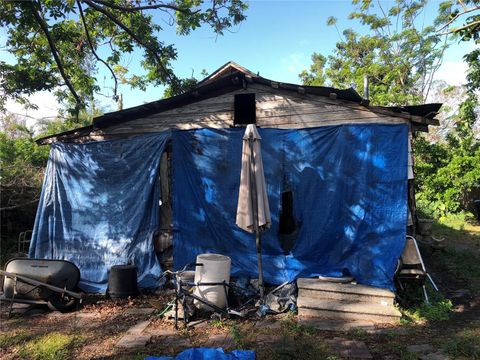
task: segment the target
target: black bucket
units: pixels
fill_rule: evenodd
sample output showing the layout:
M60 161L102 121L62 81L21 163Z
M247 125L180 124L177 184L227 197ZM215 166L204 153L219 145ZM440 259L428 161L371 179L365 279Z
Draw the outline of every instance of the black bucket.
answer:
M108 286L108 292L110 297L114 299L119 299L131 297L135 297L138 295L137 280L137 267L134 265L116 265L111 267L109 275Z

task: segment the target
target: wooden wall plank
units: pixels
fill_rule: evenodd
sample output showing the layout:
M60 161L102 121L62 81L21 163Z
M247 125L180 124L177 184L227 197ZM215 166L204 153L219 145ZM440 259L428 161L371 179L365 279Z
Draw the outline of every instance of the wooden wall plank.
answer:
M190 129L206 127L213 128L226 128L233 126L234 116L234 95L242 93L256 93L256 105L257 125L262 127L283 128L296 128L349 123L405 123L407 120L373 112L358 104L309 94L298 94L257 84L252 84L246 89L239 89L223 95L159 113L143 118L121 123L102 129L101 133L108 134L148 133L162 131L173 128L180 129Z

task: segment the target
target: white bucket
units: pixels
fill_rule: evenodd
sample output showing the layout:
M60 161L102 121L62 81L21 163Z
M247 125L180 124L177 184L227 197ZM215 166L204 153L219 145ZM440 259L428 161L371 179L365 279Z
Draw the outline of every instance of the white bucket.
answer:
M226 256L218 254L202 254L197 256L196 263L204 265L202 266L196 266L195 277L195 283L220 283L225 282L228 284L230 279L231 259ZM221 308L226 307L227 302L225 290L223 285L210 285L208 286L196 286L194 294L207 301ZM212 310L210 307L198 301L195 301L195 305L199 308L207 310ZM226 289L228 292L228 287Z

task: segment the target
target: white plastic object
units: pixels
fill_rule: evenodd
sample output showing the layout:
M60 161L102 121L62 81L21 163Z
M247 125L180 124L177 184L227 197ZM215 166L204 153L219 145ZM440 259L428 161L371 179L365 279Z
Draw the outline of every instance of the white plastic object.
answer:
M195 275L195 283L222 283L224 282L228 284L230 280L231 260L228 256L217 254L201 254L197 256L196 263L204 265L200 266L196 266ZM228 291L228 287L225 289L223 285L201 285L195 287L194 294L207 301L221 308L225 308L227 304L226 294L225 290ZM199 309L212 310L212 308L196 300L194 303Z

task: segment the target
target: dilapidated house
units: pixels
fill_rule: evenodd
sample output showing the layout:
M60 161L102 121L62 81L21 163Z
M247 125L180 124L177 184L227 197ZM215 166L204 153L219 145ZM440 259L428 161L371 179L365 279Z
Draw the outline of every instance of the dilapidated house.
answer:
M82 271L82 285L85 290L104 291L109 266L132 261L139 266L139 284L146 287L153 286L160 271L159 258L166 267L173 252L173 268L181 268L202 252L218 252L232 257L232 276L255 276L256 266L254 240L235 226L235 220L243 130L245 124L254 123L260 129L267 185L272 216L272 228L264 234L265 281L278 284L298 277L352 275L360 283L391 289L396 262L401 253L408 227L412 231L415 209L413 191L410 146L411 134L439 123L435 118L441 104L395 107L372 106L353 89L342 90L326 87L287 84L264 78L230 61L214 72L187 93L96 117L91 125L39 139L38 145L52 145L51 154L30 251L30 256L62 258L74 261Z

